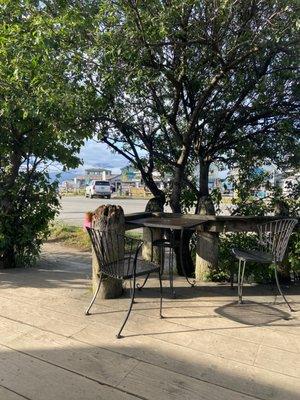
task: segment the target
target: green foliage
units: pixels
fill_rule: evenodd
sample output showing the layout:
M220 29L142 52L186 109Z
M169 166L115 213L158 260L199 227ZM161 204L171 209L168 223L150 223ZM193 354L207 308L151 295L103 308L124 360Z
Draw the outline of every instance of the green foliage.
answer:
M229 281L231 273L237 273L237 261L231 251L233 248L244 249L244 250L257 248L257 237L255 234L239 233L220 234L219 255L219 261L218 266L210 271L209 279L213 281ZM269 282L272 276L272 272L268 266L257 263L251 263L251 267L245 269L245 277L246 279L260 283L264 283Z
M271 214L277 214L293 216L300 216L300 181L294 183L290 182L287 184L285 188L279 187L278 185L272 186L269 180L270 177L268 173L260 171L253 163L249 166L245 165L240 168L237 176L230 178L234 186L235 196L232 200L232 205L234 206L233 215L250 215L261 216ZM259 197L259 191L263 191L268 194L264 197Z
M300 233L293 233L290 241L288 255L288 259L291 269L299 274L300 272Z
M235 196L232 200L232 203L235 208L233 212L234 215L249 215L262 216L266 214L268 210L268 205L265 199L257 197L257 192L262 185L264 185L267 177L267 173L258 172L255 166L252 165L247 168L239 169L238 176L235 178L230 178L234 186Z
M186 213L188 212L196 206L197 202L197 198L196 193L187 188L183 188L181 194L181 207L182 213Z
M97 122L96 132L100 140L128 159L130 163L140 170L146 183L153 194L157 195L158 189L153 179L153 168L173 173L174 181L170 195L170 205L179 210L185 202L193 204L192 196L185 193L185 182L191 178L191 165L221 161L231 165L237 162L267 159L283 164L288 164L292 157L290 149L299 149L296 127L297 113L297 63L295 46L297 31L297 2L293 0L282 0L251 2L244 0L236 2L222 0L215 2L208 0L201 1L179 0L168 2L153 0L146 2L97 0L70 4L68 12L60 19L61 29L60 33L69 49L66 53L66 62L68 73L83 92L91 120ZM208 196L195 186L190 189L197 197ZM92 123L89 132L95 132Z
M4 1L0 5L0 143L0 222L1 258L5 267L13 267L17 265L30 265L36 261L42 240L47 236L49 222L58 211L57 184L49 181L46 167L53 163L59 163L63 169L75 167L80 163L77 154L85 136L84 123L79 123L78 114L78 106L84 110L80 88L74 84L66 72L66 58L61 56L64 46L59 28L61 15L52 15L51 8L40 2L25 1L19 2Z
M34 263L38 257L41 245L49 233L48 228L49 221L53 219L58 212L59 208L59 201L57 193L57 182L49 183L48 177L44 173L36 172L29 177L27 173L22 171L18 175L14 183L14 187L10 191L9 196L13 202L12 213L6 214L4 209L0 210L0 253L11 246L13 246L16 266L27 266ZM2 204L8 195L8 191L0 191L0 201Z
M220 207L222 200L222 194L219 188L213 188L210 193L210 197L213 203L215 210L216 213L218 214L220 211Z

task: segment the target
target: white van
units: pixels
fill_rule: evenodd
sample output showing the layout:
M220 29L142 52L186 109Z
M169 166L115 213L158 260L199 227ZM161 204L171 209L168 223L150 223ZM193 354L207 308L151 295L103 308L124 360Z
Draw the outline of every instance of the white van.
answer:
M96 197L101 197L110 199L111 197L112 189L111 191L110 183L107 181L94 180L86 187L85 196L91 198Z

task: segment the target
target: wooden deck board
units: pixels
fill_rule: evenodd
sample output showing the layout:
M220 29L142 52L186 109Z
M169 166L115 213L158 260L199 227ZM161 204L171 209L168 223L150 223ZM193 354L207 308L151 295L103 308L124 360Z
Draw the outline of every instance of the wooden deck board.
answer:
M104 301L98 300L94 309L95 314L85 317L83 311L90 298L89 284L84 263L80 264L80 254L75 262L65 270L66 262L56 262L55 266L43 264L43 269L35 270L1 271L0 276L0 400L18 400L23 397L33 400L71 399L117 399L207 400L236 399L295 400L300 392L299 359L299 312L294 313L291 320L284 319L287 311L283 304L272 306L273 296L263 288L246 287L249 303L237 308L234 302L236 294L227 287L207 284L195 289L188 288L184 280L177 277L175 283L178 299L171 300L166 288L164 305L166 318L161 321L158 317L157 280L151 279L145 290L140 293L132 315L124 331L125 339L117 340L114 335L123 318L128 305L128 298ZM300 294L297 288L288 296L299 309Z

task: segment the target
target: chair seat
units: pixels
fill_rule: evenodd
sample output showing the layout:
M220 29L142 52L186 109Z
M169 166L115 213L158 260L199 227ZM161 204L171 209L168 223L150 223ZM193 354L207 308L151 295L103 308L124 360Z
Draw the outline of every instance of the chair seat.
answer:
M256 250L246 250L232 249L232 253L234 254L236 258L245 261L251 261L263 263L272 263L273 259L273 255L269 253Z
M128 258L128 259L117 261L110 265L105 266L105 270L103 267L102 272L104 274L115 278L124 280L133 278L133 258ZM146 275L151 273L160 271L160 266L157 265L149 261L146 261L142 259L137 259L136 270L135 277Z

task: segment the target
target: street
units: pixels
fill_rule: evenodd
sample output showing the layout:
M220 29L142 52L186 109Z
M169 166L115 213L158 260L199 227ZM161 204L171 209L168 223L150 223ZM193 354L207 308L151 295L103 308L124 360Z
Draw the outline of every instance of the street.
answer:
M92 199L81 196L72 196L68 197L61 197L61 212L56 219L70 225L82 226L84 214L89 211L94 211L98 206L108 204L120 205L123 209L125 214L145 211L145 209L148 199L121 199L117 198L107 199L96 198ZM223 204L221 207L221 214L225 215L229 215L228 209L228 205ZM164 207L165 212L171 212L169 205Z
M123 209L125 214L145 211L145 207L148 201L147 199L100 199L96 198L92 199L81 196L73 196L71 197L62 197L61 202L62 209L57 219L58 220L70 225L81 226L83 222L84 214L89 211L94 211L98 206L108 204L120 205Z

